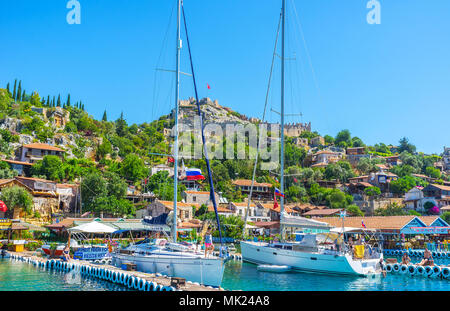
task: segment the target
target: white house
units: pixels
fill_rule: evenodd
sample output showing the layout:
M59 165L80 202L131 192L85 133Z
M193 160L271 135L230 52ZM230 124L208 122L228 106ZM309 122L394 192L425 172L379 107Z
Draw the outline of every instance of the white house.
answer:
M405 197L404 201L406 205L406 209L410 210L414 210L420 212L425 212L425 210L424 206L426 202L431 202L435 204L435 205L439 205L434 197L425 197L424 192L420 189L416 187L414 187L409 191L405 193Z

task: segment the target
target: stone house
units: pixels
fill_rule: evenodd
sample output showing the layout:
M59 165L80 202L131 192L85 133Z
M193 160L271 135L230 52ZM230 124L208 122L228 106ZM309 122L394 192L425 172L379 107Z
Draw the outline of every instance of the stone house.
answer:
M20 149L20 161L23 162L34 163L41 160L48 155L54 155L58 156L62 158L65 151L60 148L46 144L40 143L33 143L24 145Z
M207 206L212 205L212 201L210 199L210 192L208 191L193 191L187 190L182 193L183 201L188 204L192 203L201 205L205 205ZM219 196L216 192L215 195L215 199L217 204L219 204Z

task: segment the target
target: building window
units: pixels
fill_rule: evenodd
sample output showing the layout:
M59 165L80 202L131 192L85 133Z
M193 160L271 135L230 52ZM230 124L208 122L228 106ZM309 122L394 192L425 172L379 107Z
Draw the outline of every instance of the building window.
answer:
M196 196L193 196L193 202L196 202Z

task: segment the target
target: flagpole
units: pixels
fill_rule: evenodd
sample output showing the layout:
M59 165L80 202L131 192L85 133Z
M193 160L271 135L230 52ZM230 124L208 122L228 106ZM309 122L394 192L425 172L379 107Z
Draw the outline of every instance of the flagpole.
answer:
M175 99L175 131L174 154L174 190L173 213L173 231L172 233L174 242L177 243L177 197L178 189L177 185L178 181L178 116L179 94L179 90L180 86L179 77L180 58L181 46L181 34L180 30L181 14L181 0L178 0L177 17L177 31L176 54L176 76Z

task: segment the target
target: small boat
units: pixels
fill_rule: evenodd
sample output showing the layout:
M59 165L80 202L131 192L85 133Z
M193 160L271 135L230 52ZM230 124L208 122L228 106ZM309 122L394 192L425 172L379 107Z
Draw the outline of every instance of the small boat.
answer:
M282 273L287 272L291 270L291 268L290 266L270 265L258 265L257 268L258 271L270 272L277 273Z

